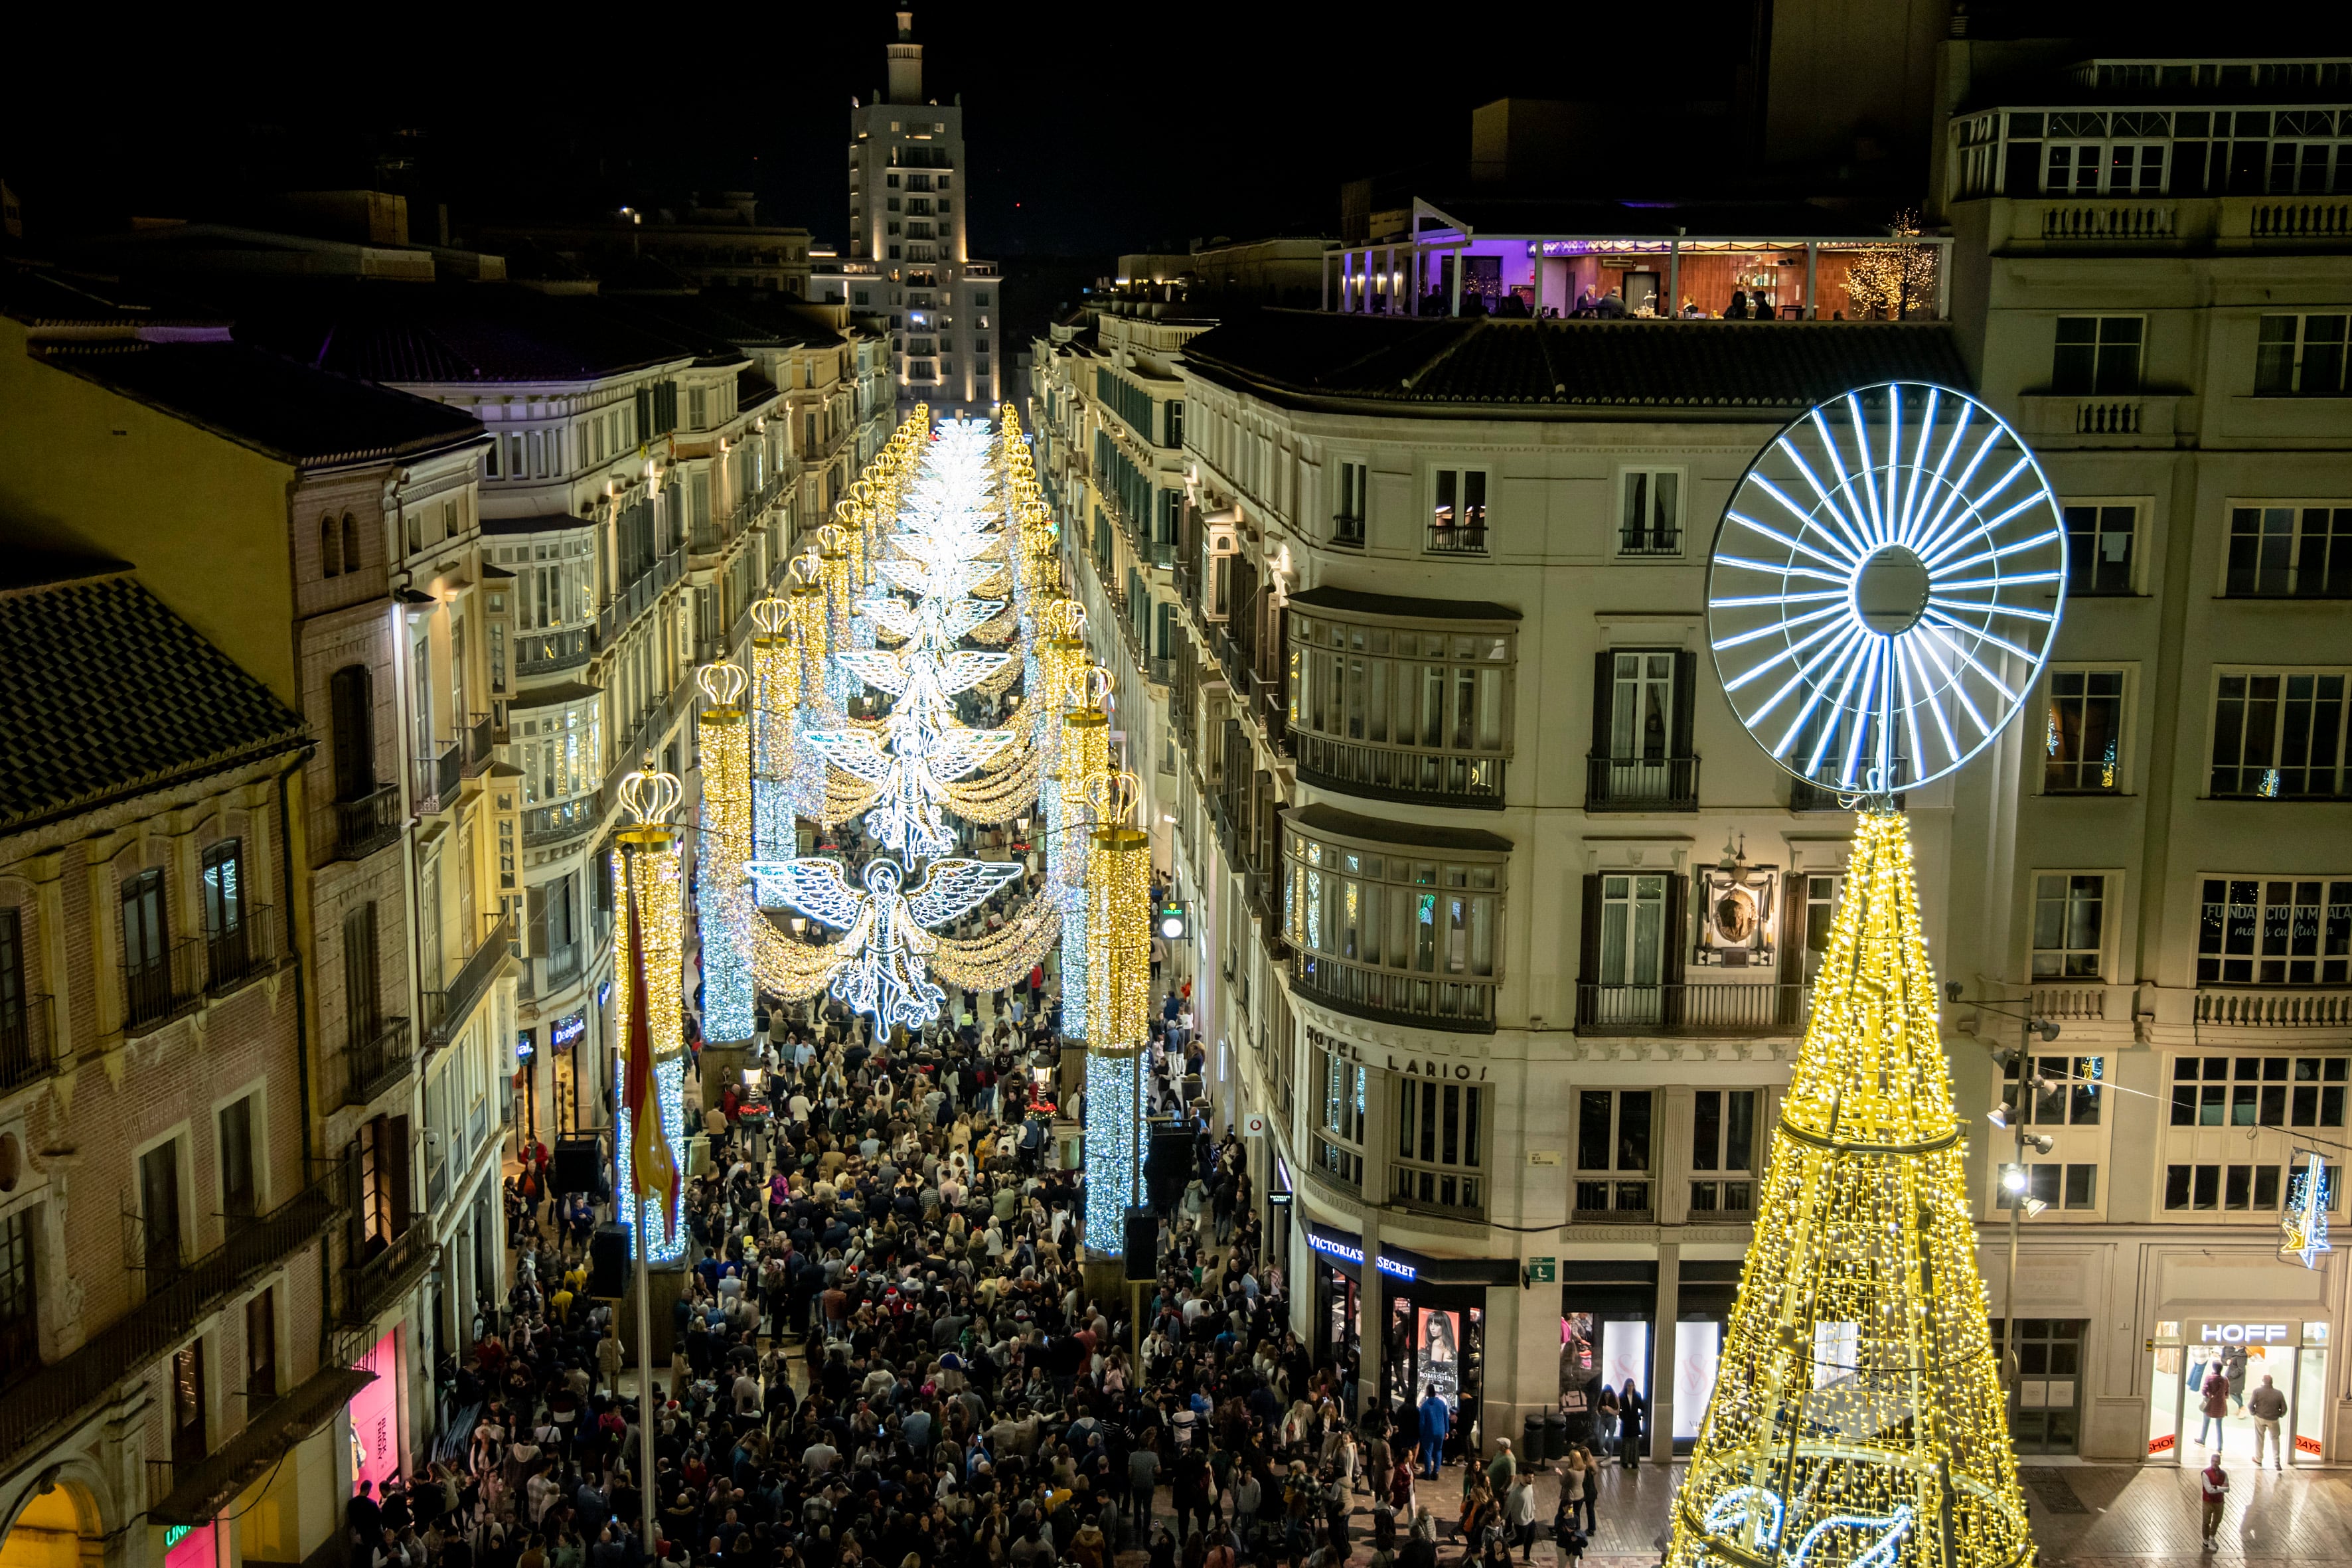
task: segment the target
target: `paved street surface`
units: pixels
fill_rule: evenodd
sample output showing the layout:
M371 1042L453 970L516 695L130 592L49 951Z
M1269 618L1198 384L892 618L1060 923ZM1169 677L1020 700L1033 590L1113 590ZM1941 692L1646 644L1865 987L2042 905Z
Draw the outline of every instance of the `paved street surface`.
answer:
M2352 1471L2306 1470L2282 1475L2240 1463L2231 1467L2232 1496L2217 1545L2208 1552L2199 1545L2199 1490L2195 1470L2063 1463L2031 1467L2024 1472L2030 1510L2044 1568L2344 1568L2352 1563ZM1597 1503L1598 1525L1582 1568L1654 1568L1664 1553L1670 1508L1684 1470L1646 1465L1637 1471L1608 1468ZM1441 1518L1439 1562L1451 1567L1463 1550L1449 1530L1460 1509L1461 1468L1449 1465L1437 1480L1420 1483L1420 1500L1433 1503ZM1557 1476L1539 1472L1536 1488L1538 1521L1547 1526L1558 1501ZM1358 1500L1354 1563L1370 1563L1370 1499ZM1535 1564L1558 1563L1546 1529L1533 1550ZM1118 1568L1136 1568L1148 1559L1140 1551L1119 1553ZM1159 1518L1170 1517L1164 1490Z

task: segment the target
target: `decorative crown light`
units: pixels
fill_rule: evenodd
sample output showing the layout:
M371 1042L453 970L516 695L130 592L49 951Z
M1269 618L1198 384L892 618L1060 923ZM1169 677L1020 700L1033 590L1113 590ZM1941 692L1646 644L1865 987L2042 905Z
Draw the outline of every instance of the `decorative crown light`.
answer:
M658 771L634 771L624 777L617 789L618 800L637 826L656 828L667 826L673 813L683 804L685 792L681 782L676 774Z
M736 707L750 680L748 673L731 661L703 665L696 672L697 682L714 708L731 709Z

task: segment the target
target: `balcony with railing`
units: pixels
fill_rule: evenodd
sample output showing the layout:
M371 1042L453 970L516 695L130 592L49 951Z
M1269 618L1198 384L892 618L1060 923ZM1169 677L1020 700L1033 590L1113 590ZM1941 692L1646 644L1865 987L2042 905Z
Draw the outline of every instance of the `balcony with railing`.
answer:
M370 1327L380 1313L400 1301L427 1273L436 1255L431 1241L431 1228L427 1215L412 1215L399 1234L388 1240L373 1237L362 1243L362 1255L341 1268L335 1311L337 1322L352 1327Z
M205 998L209 979L207 942L200 936L173 941L157 954L121 960L124 1034L134 1037L147 1033L200 1007Z
M419 816L435 815L456 804L461 787L463 747L453 742L436 754L418 759L414 763L413 805Z
M1803 1026L1810 988L1793 984L1714 982L1646 985L1578 983L1577 1032L1598 1035L1776 1036L1801 1033Z
M1426 530L1425 552L1433 555L1483 556L1487 553L1487 526L1482 522L1443 525L1433 523Z
M1365 541L1365 518L1343 514L1334 514L1331 520L1331 531L1328 542L1333 546L1353 549L1361 549Z
M599 821L598 802L595 796L587 796L530 808L523 812L522 831L526 847L543 847L580 837L591 831Z
M1587 812L1689 810L1696 810L1699 760L1696 755L1682 757L1617 757L1591 753L1588 758Z
M0 1091L13 1090L45 1078L57 1065L52 997L46 994L28 994L20 997L12 1005L0 1007Z
M1288 958L1292 989L1313 1001L1355 1016L1451 1032L1490 1033L1494 1031L1496 982L1491 978L1432 975L1360 965L1306 949L1293 949Z
M1682 534L1678 528L1668 526L1643 528L1637 526L1620 530L1619 555L1628 557L1664 557L1679 556L1682 552Z
M358 859L389 845L397 838L402 827L399 788L394 783L377 785L355 798L333 803L336 832L335 857L340 859Z
M341 1105L349 1107L367 1106L403 1079L415 1064L415 1048L407 1017L347 1019L344 1044L336 1067Z
M236 925L205 936L207 993L217 998L275 969L283 958L283 946L278 910L268 905L247 904L242 907Z
M518 675L528 678L554 674L583 666L593 654L593 627L582 626L520 634L514 642Z
M477 943L468 952L446 987L421 992L425 1041L428 1050L445 1047L461 1028L509 957L512 937L511 921L504 915L486 918Z
M13 1469L51 1435L69 1431L113 1400L122 1384L184 1342L194 1328L257 1279L284 1265L322 1236L341 1206L334 1182L315 1183L268 1213L229 1227L220 1246L181 1267L167 1279L150 1278L145 1299L121 1319L100 1329L77 1350L41 1367L10 1387L0 1405L0 1468Z
M1502 757L1447 754L1338 739L1295 728L1288 732L1289 748L1297 763L1299 782L1364 798L1497 810L1505 804L1505 761Z
M2273 1031L2328 1030L2352 1034L2352 990L2345 987L2284 986L2268 988L2204 987L2196 992L2194 1021L2202 1027Z
M472 715L460 732L460 744L463 752L461 771L464 777L473 778L484 772L495 759L496 732L492 716L486 714Z

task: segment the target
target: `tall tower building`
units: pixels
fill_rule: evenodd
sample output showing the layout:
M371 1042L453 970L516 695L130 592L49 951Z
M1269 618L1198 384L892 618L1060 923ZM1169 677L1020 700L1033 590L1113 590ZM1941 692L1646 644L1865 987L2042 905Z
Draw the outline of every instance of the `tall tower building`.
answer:
M870 276L874 309L888 312L894 375L900 402L929 401L938 409L985 407L1000 397L996 329L999 279L995 264L970 258L965 237L970 198L960 99L947 107L924 97L922 46L913 40L911 11L899 11L898 39L887 48L887 89L853 109L849 164L850 237L847 273Z

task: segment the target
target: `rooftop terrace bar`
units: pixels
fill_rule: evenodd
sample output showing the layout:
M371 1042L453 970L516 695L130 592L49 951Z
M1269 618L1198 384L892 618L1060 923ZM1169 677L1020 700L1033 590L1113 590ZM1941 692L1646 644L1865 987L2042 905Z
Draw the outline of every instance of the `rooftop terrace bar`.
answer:
M1670 319L1811 320L1942 319L1947 309L1948 237L1895 235L1838 213L1801 206L1685 207L1673 204L1503 202L1450 211L1416 197L1409 231L1369 244L1336 247L1325 252L1323 309L1344 313Z

